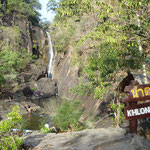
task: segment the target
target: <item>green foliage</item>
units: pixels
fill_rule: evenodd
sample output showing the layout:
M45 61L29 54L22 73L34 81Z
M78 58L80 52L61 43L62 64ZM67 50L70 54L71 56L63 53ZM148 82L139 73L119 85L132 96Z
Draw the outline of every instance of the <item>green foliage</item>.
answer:
M7 0L7 7L4 9L6 9L6 13L8 14L12 14L11 15L16 12L17 12L17 14L23 15L27 17L30 21L32 21L33 24L38 24L40 15L38 11L39 10L41 9L41 3L40 5L39 0L31 0L33 1L27 0Z
M104 96L107 92L108 94L109 88L109 86L105 86L101 84L101 86L94 88L94 98L99 99L103 99Z
M89 82L82 82L82 79L79 84L79 85L74 86L71 90L72 90L73 93L78 93L78 95L81 95L79 96L84 95L90 95L91 91L92 93L93 88L92 84Z
M81 107L81 102L77 100L67 100L69 101L64 101L62 105L56 109L56 114L53 118L54 125L58 127L63 131L67 131L70 127L73 130L80 130L84 127L83 126L79 124L79 120L81 116L82 112Z
M19 113L20 109L19 111L19 106L14 106L16 107L12 107L12 112L7 115L8 119L6 120L1 121L0 124L0 149L3 150L11 150L9 149L13 150L20 149L20 145L22 141L22 139L16 135L13 135L11 129L15 128L19 128L22 117L21 116Z
M21 43L22 45L21 31L18 26L4 27L6 26L0 26L0 28L2 31L2 37L4 37L0 44L1 50L4 49L9 49L7 48L12 49L19 50L20 48Z
M48 11L56 12L56 11L59 6L59 2L58 2L55 0L49 0L48 4L47 5Z
M77 15L81 16L83 13L88 12L92 9L91 1L89 0L60 0L59 2L55 0L50 0L47 6L48 6L48 9L54 11L60 15L62 17L68 17L72 16Z
M10 86L10 82L11 82L16 79L16 77L20 70L25 68L28 62L29 63L31 60L31 55L26 52L28 51L24 50L22 52L14 51L13 51L9 49L5 49L1 51L0 52L0 80L1 88L5 86Z
M57 43L54 45L54 49L58 52L65 52L66 51L69 44L69 36L65 35L61 35L56 39Z
M143 37L143 33L147 32L148 18L146 21L143 16L146 16L145 12L147 12L147 7L148 1L138 1L132 2L127 0L125 1L118 1L110 3L97 1L94 1L97 7L94 11L97 15L98 23L96 27L94 28L92 32L86 35L78 42L78 46L81 46L87 39L91 39L93 41L97 41L94 47L96 48L92 56L89 57L88 62L86 62L82 74L87 76L90 82L92 82L94 89L94 94L96 98L101 98L107 90L112 83L115 82L115 75L119 69L123 69L127 70L128 68L133 69L140 69L145 58L144 58L139 49L138 39L141 39L141 43L144 45L149 43ZM137 14L140 8L141 13L140 14L141 27L139 28L137 24ZM146 9L144 13L142 12L143 8ZM141 23L144 22L144 24Z
M48 133L50 133L50 129L46 127L42 127L41 130L43 134Z
M49 20L48 22L45 18L44 22L43 19L40 23L40 25L43 29L48 30L49 26L50 28L51 22Z
M4 8L2 4L0 2L0 18L3 17L4 13L3 15Z
M120 109L119 107L120 111L120 116L119 117L120 123L123 123L125 118L125 116L123 110L125 106L124 104L120 104ZM119 106L116 104L112 102L110 104L111 108L114 112L115 113L115 117L117 117L118 109ZM114 120L114 123L116 123L116 118L112 119Z
M33 47L34 50L35 48L36 50L37 46L34 42Z
M57 26L55 30L52 34L52 37L54 45L54 49L55 51L63 53L67 51L68 48L70 43L73 45L74 43L73 39L75 34L75 31L74 22L70 21L67 22L69 23L59 22L58 25L58 29Z
M88 94L93 93L95 98L101 99L107 92L113 83L116 82L116 74L119 70L136 69L140 69L147 59L149 51L148 49L149 45L149 21L150 23L149 14L149 10L147 6L149 5L149 1L139 0L134 1L130 0L126 0L120 1L116 0L104 1L95 0L91 1L87 0L61 0L57 5L56 13L57 13L56 17L54 21L56 29L54 34L58 36L55 42L56 44L55 50L62 51L66 50L70 45L74 47L74 51L77 50L76 54L73 60L73 64L77 64L84 69L82 70L81 75L84 77L83 80L88 80L85 82L79 82L79 85L73 88L73 92L77 92L80 95L84 94L87 91ZM87 28L86 23L82 24L82 31L76 28L80 28L75 24L81 24L86 13L88 13L89 19L91 15L93 19L93 25L89 25L92 27ZM93 50L88 59L84 59L81 54L85 52L85 49L89 49L87 45ZM139 50L139 40L142 47L146 47L144 51ZM71 18L74 24L70 24ZM51 0L53 4L57 1ZM74 33L71 36L67 33ZM140 28L138 23L140 20ZM80 32L80 36L76 36L79 34ZM53 36L54 39L57 36ZM59 36L60 34L63 36Z
M5 74L9 74L17 71L21 69L22 67L23 61L24 60L20 59L20 54L18 52L9 50L2 50L0 53L0 59L1 57L0 62L1 66L0 67L1 72L3 72Z

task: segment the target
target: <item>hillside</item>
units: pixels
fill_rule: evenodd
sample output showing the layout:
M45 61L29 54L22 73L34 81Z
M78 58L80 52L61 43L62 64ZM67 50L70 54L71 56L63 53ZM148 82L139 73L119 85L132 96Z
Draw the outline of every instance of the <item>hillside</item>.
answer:
M137 135L129 134L129 127L130 121L125 120L125 113L124 108L130 103L124 103L122 99L129 94L149 95L150 91L150 86L148 85L145 89L137 88L138 84L148 84L150 83L150 32L149 28L150 22L150 4L149 0L62 0L49 0L47 6L49 10L56 14L52 23L40 21L40 15L38 11L42 8L38 0L1 0L0 5L0 102L0 141L0 149L39 149L48 149L99 150L142 149L149 150L149 142L145 138L149 139L150 131L149 118L139 119L138 122ZM124 91L126 85L131 91ZM25 120L25 115L27 118L28 123ZM23 137L23 142L19 136ZM33 130L41 130L36 132Z
M140 1L133 2L129 0L127 1L108 1L100 2L95 0L91 2L89 1L81 1L77 0L65 1L66 0L56 3L49 2L49 8L57 13L50 30L52 37L53 45L55 52L55 57L52 72L53 77L58 83L59 95L63 97L74 99L80 99L83 101L83 105L85 109L84 119L88 118L91 113L95 116L107 116L110 110L110 103L116 104L116 106L120 106L120 100L126 95L122 94L125 86L129 85L131 80L138 80L138 82L144 84L149 82L149 51L150 47L149 34L149 21L150 5L148 1ZM122 82L124 78L128 78L126 82ZM129 77L131 73L131 78ZM127 71L129 75L128 77Z

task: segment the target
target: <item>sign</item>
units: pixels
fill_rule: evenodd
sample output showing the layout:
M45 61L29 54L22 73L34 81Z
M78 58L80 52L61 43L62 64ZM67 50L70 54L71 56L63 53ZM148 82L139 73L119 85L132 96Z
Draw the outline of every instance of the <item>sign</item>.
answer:
M146 84L144 85L130 86L125 87L125 90L123 91L130 93L130 94L123 99L123 102L127 102L140 101L150 100L150 84Z
M126 120L130 120L135 119L133 120L138 119L140 119L148 117L150 117L150 102L148 103L141 104L130 106L126 106L124 110L125 110L125 112Z
M127 120L129 120L129 129L130 133L137 133L137 119L141 119L143 118L150 117L150 102L149 102L142 104L138 104L137 106L137 101L141 101L150 100L150 84L140 85L137 84L135 80L131 86L126 86L124 90L124 92L130 93L123 99L123 102L127 103L128 101L129 106L127 106L124 108L126 119Z

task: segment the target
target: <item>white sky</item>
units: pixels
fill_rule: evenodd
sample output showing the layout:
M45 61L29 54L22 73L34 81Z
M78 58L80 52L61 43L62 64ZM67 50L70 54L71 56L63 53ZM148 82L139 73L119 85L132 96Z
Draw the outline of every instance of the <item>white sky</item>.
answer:
M51 23L54 18L55 14L51 13L52 12L47 12L47 6L46 6L49 0L39 0L39 1L42 5L42 10L39 11L42 16L41 19L42 19L46 18L48 22L49 20Z

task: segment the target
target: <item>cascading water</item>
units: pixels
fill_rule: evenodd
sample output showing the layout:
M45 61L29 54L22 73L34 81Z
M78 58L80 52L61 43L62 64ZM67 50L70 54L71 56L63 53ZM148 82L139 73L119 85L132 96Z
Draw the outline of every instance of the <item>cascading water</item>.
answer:
M51 72L52 62L54 54L53 49L51 38L49 32L46 32L48 37L49 45L49 59L48 72L47 71L48 75L48 78L51 78L52 76Z

